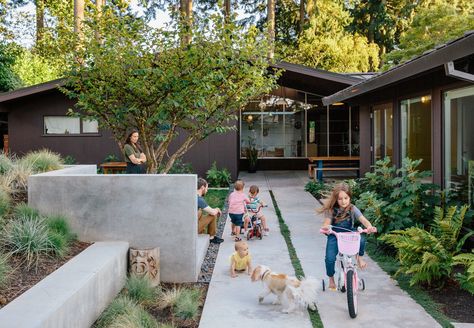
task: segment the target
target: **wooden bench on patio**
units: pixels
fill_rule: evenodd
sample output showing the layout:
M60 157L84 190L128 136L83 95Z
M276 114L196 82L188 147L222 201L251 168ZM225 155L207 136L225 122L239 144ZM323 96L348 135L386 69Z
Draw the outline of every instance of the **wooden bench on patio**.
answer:
M127 165L126 162L108 162L100 164L100 166L103 170L104 174L115 174L125 172L126 170Z
M307 159L311 162L308 165L308 174L310 178L318 179L318 180L322 181L322 171L356 171L359 177L360 167L358 166L350 166L346 164L343 166L333 166L327 167L329 166L324 167L324 162L329 162L336 161L334 162L343 161L359 161L361 157L357 156L321 156L317 157L310 157Z

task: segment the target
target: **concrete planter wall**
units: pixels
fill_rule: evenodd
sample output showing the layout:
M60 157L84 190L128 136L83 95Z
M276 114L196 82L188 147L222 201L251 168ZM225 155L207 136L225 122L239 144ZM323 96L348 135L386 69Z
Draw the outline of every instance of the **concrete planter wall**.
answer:
M46 214L64 214L69 218L72 229L81 241L128 241L133 248L145 248L160 247L161 259L161 281L174 282L191 282L197 280L200 264L197 259L202 257L198 252L197 241L197 206L196 189L197 179L196 175L97 175L95 165L71 167L61 170L30 176L28 183L28 193L29 205Z
M127 254L129 246L127 242L113 242L109 243L97 243L89 247L20 296L0 310L0 328L40 328L56 328L68 327L87 328L91 326L102 312L121 290L125 284L127 269Z

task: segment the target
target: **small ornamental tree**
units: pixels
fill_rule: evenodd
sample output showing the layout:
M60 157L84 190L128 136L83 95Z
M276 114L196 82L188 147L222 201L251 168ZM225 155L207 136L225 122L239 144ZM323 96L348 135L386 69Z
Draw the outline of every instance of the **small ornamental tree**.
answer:
M180 40L184 33L189 34L189 27L185 29L177 23L168 30L152 28L142 19L132 14L125 2L117 1L103 8L102 15L94 15L93 8L87 10L84 22L84 37L77 41L84 43L77 47L77 60L72 64L73 68L67 77L67 85L62 90L78 103L71 113L89 120L97 120L100 126L111 131L121 148L130 129L137 129L140 135L140 142L148 159L148 172L168 173L175 161L184 155L193 146L213 133L225 133L235 128L238 110L252 99L272 90L276 85L277 74L269 74L266 41L254 27L244 30L233 23L225 23L223 17L214 14L204 21L193 23L191 44L183 45ZM180 144L174 143L172 152L170 144L180 135Z

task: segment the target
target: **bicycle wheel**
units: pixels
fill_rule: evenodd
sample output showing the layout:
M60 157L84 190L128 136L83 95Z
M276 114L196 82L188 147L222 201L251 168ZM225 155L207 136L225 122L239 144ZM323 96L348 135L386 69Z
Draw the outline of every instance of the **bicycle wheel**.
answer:
M347 275L347 298L349 314L351 318L355 318L357 315L357 306L358 306L357 302L356 283L357 285L356 277L353 270L348 270Z

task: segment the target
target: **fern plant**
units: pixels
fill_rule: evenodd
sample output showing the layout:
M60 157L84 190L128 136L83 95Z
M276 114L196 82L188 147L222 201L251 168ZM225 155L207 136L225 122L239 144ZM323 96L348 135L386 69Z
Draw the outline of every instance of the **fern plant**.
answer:
M462 288L474 295L474 248L471 253L465 253L456 255L453 259L453 265L461 265L466 267L466 270L464 274L460 273L456 274L456 278L459 282Z
M230 183L231 179L231 175L229 171L225 168L221 169L221 170L217 168L217 165L215 161L214 161L211 167L207 172L207 174L206 178L208 182L211 187L228 187Z
M412 227L405 230L397 230L378 238L381 240L393 246L397 249L398 257L400 264L400 268L397 273L404 273L412 275L410 280L410 284L425 283L429 284L442 282L442 278L450 276L452 268L453 258L460 250L465 241L472 233L467 234L463 238L459 239L459 233L461 229L466 211L468 207L464 206L460 209L454 206L447 209L446 214L441 207L436 207L434 211L435 218L429 232L419 227Z

